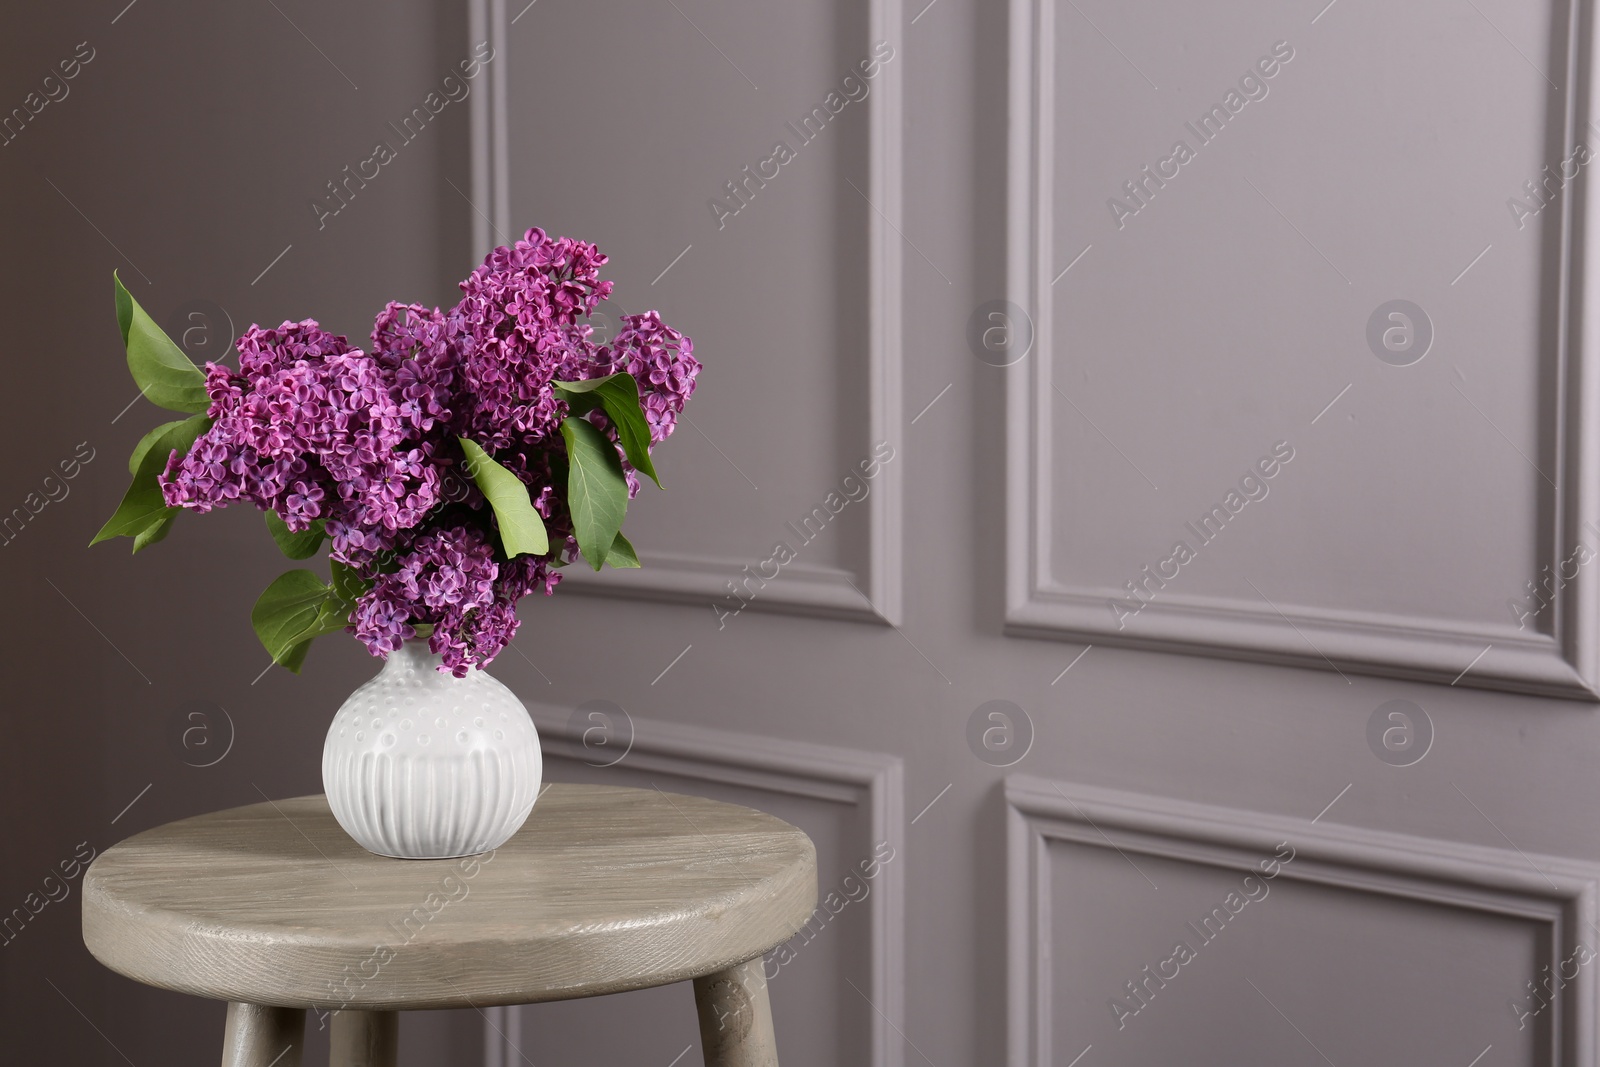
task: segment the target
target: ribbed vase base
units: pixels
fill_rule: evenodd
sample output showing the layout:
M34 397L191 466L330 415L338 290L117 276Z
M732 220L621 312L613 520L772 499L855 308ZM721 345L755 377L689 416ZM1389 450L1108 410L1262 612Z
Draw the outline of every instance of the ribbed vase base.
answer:
M448 859L480 854L502 845L523 825L538 795L542 778L542 759L537 732L524 706L508 688L479 669L460 679L436 669L440 660L418 639L391 654L378 674L354 692L334 717L323 751L323 782L329 805L340 826L362 847L377 855L400 859Z

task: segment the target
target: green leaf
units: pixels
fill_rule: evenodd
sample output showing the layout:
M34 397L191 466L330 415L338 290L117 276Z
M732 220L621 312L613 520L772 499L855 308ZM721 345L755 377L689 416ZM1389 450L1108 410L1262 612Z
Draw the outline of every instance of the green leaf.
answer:
M491 505L498 523L501 543L508 558L514 558L522 554L543 555L549 551L548 536L541 517L531 502L527 487L517 475L494 460L477 444L466 438L459 438L466 460L467 472Z
M211 426L211 419L202 414L189 419L167 424L153 441L140 443L140 460L130 485L116 511L91 541L92 545L116 536L138 536L162 516L169 517L179 509L169 509L166 504L158 480L174 450L186 454L197 438ZM136 540L135 551L160 537L147 537L142 544Z
M553 382L557 392L568 404L574 414L583 414L599 405L618 430L618 437L629 463L638 471L648 476L660 487L660 482L649 453L650 433L639 398L637 381L628 373L621 372L604 377L574 382Z
M600 405L600 398L597 394L599 389L611 378L619 376L614 374L606 377L573 381L555 381L551 383L558 396L568 403L571 415L585 414Z
M300 673L304 661L312 642L308 639L299 642L289 648L281 658L276 658L275 662L296 674Z
M356 601L370 590L374 583L360 575L356 569L330 557L329 563L332 580L333 599L344 606L346 615L353 611Z
M605 562L615 568L639 568L641 564L633 547L626 537L619 531L611 547L606 556Z
M172 410L197 414L205 412L209 406L205 375L148 315L114 274L116 305L119 327L126 348L128 365L131 375L145 397L159 406Z
M314 629L313 637L334 633L343 632L350 622L350 616L354 605L340 600L337 595L331 594L323 604L318 614Z
M132 553L136 554L143 549L164 539L170 531L177 514L182 509L176 508L167 508L163 514L156 518L134 535Z
M310 631L314 629L323 606L332 590L310 571L297 569L286 572L272 582L260 596L252 609L251 620L258 637L276 663L284 664L284 657L294 646L307 639Z
M132 321L136 304L131 295L122 284L116 271L113 270L115 305L119 328L123 343L127 346Z
M159 425L142 437L135 447L129 459L128 468L130 474L137 473L140 462L163 433L181 425L188 420L177 420Z
M267 510L264 514L267 527L274 541L287 558L299 560L308 558L315 554L326 536L325 519L316 519L307 530L298 532L290 530L284 521L275 511Z
M561 431L566 444L569 462L568 485L568 505L572 517L575 537L584 556L598 572L619 534L628 501L627 484L614 446L597 428L578 415L563 420Z
M298 673L310 641L323 635L342 631L348 621L348 608L341 612L333 589L310 571L297 569L286 572L267 587L252 609L251 620L258 638L276 663Z

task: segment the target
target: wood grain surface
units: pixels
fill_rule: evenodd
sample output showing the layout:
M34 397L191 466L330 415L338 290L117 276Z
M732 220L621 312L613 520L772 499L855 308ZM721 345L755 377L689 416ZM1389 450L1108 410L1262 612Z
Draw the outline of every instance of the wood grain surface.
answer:
M134 836L101 854L84 876L84 941L107 967L145 984L216 999L293 1007L399 1010L525 1003L602 994L695 978L750 960L795 935L816 902L815 849L799 829L757 810L654 790L557 784L549 786L518 835L495 852L459 860L409 861L372 856L342 832L321 795L251 805L174 822Z
M777 1050L764 967L761 961L751 961L718 973L694 979L694 988L704 1061L714 1067L778 1067Z
M398 1013L384 1011L378 1012L347 1010L331 1013L329 1067L396 1067L398 1060Z
M222 1067L301 1067L303 1052L306 1013L303 1009L272 1007L234 1002L228 1005L225 1025Z

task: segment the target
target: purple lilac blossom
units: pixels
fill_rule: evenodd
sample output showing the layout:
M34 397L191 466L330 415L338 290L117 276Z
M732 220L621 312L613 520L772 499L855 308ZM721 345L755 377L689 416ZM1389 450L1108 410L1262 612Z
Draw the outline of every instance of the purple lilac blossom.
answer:
M693 393L701 365L694 357L692 340L664 323L654 310L637 315L622 316L623 327L613 342L609 363L614 369L627 371L638 383L644 413L650 428L652 444L657 444L669 437L675 428L676 419Z
M591 329L580 321L611 293L612 282L598 280L597 271L608 259L591 244L566 238L552 240L536 227L513 246L496 248L460 286L465 296L447 316L458 341L462 391L472 396L454 420L457 432L478 442L492 453L514 444L533 444L555 434L568 411L551 386L561 372L575 372L591 361L594 347L587 339Z
M277 512L291 530L303 531L320 517L334 529L359 531L360 539L391 544L395 532L416 525L438 500L438 468L428 461L432 445L424 437L428 417L401 404L393 377L377 360L307 320L266 331L254 326L237 341L241 371L207 363L208 414L216 421L184 457L171 456L161 483L166 503L202 512L241 499Z
M291 530L304 531L320 520L329 534L331 557L353 567L371 587L356 601L348 629L376 656L386 656L424 625L431 626L430 646L457 677L492 660L518 632L517 602L536 590L550 596L561 576L554 568L577 557L577 546L554 459L565 452L558 425L569 413L551 384L625 372L636 379L653 446L670 436L700 370L690 339L663 323L656 311L622 317L622 328L610 346L595 346L586 319L613 288L597 275L608 259L590 243L548 236L535 227L511 247L496 248L460 286L464 296L450 311L390 302L374 322L369 353L307 320L266 331L254 325L237 342L241 369L207 363L210 428L185 455L173 454L160 481L167 504L202 512L242 500L277 513ZM499 558L491 508L463 473L458 436L475 440L523 481L550 534L551 552L541 557ZM615 441L617 435L601 413L589 417ZM639 479L623 461L632 496Z
M459 526L418 536L396 570L379 576L370 591L358 601L352 617L352 630L374 655L385 655L398 649L402 641L415 636L417 625L433 625L429 646L456 676L464 676L470 666L486 664L513 638L520 624L515 612L516 602L537 588L548 596L560 579L546 558L520 557L513 561L496 562L492 545L479 528Z

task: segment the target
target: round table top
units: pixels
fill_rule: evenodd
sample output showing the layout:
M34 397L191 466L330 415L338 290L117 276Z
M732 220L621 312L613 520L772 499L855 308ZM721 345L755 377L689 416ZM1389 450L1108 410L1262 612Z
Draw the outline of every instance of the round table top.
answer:
M803 831L758 810L656 790L553 783L514 838L488 854L456 860L396 860L367 853L340 829L321 795L256 804L181 820L134 835L97 857L83 881L84 941L93 955L112 970L146 984L206 997L275 1006L398 1010L524 1003L586 996L683 981L755 958L794 935L812 914L816 899L815 850Z

